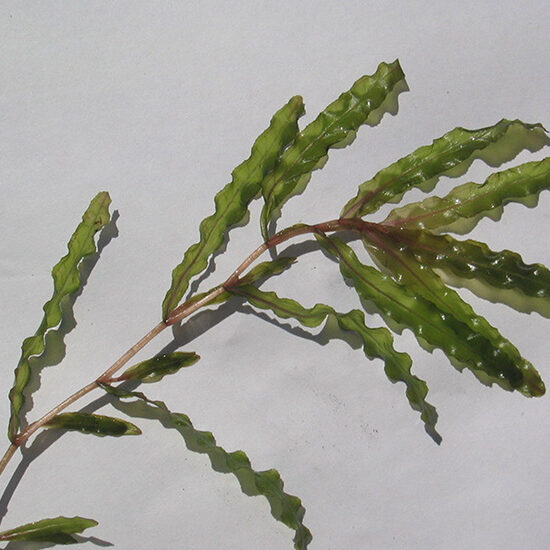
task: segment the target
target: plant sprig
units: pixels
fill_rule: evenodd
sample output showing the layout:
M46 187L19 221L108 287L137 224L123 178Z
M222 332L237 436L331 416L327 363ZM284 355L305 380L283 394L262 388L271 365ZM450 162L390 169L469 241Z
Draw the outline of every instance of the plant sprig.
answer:
M233 171L232 180L215 197L215 212L201 222L198 242L189 247L172 273L172 282L163 302L161 320L107 369L28 426L22 413L33 373L32 360L46 352L48 331L56 329L62 320L61 302L81 289L80 266L83 259L96 252L95 235L108 224L110 196L104 191L94 198L70 240L67 255L53 268L54 294L44 307L44 318L34 336L25 339L10 396L9 447L0 462L0 474L20 447L41 429L68 430L103 436L140 435L140 427L126 420L67 409L98 388L117 400L140 400L157 413L162 424L179 430L189 450L207 454L214 470L235 474L245 494L263 495L269 502L273 517L293 529L296 549L305 550L313 537L303 522L305 510L300 499L285 492L282 478L277 470L255 471L244 451L225 452L210 432L197 430L187 415L172 412L165 403L128 388L125 384L153 383L199 361L196 352L180 351L157 356L128 367L134 356L169 326L184 322L200 310L238 298L284 319L292 318L309 329L333 319L343 333L352 331L359 337L366 358L381 358L391 383L403 382L410 406L419 412L429 435L439 443L436 408L427 401L428 385L414 373L411 356L396 349L391 332L409 327L421 344L441 349L452 362L468 368L487 381L534 398L543 395L546 388L534 366L520 354L519 350L445 282L445 274L477 281L500 290L515 291L526 299L547 303L550 292L550 272L543 264L526 264L516 251L493 251L485 242L459 240L444 231L468 232L482 216L498 217L504 205L516 200L528 204L550 186L550 158L521 165L490 176L483 184L469 183L456 187L444 197L433 197L393 209L383 222L362 219L390 201L400 200L411 188L432 189L441 177L465 173L475 158L494 166L510 160L521 150L536 151L549 142L542 125L504 119L492 126L475 130L456 128L383 169L362 185L334 219L313 224L297 224L275 232L271 230L282 207L294 196L305 191L313 172L323 166L330 149L350 144L361 125L378 123L386 107L394 103L405 85L400 62L382 63L373 75L362 77L301 131L297 123L305 111L301 96L292 97L276 114L252 147L250 157ZM354 288L366 312L376 308L389 326L373 328L359 308L342 313L336 304L318 304L308 309L295 300L260 288L268 278L280 275L293 266L297 258L281 257L255 264L262 255L288 240L310 234L329 257L337 262L344 280ZM183 298L191 282L204 271L212 257L220 251L230 228L246 221L252 201L262 196L261 242L219 285ZM94 519L59 517L26 524L0 533L0 540L22 540L69 544L77 541L73 535L97 524ZM360 241L377 267L365 264L353 248L335 235L343 231ZM121 405L119 409L132 417L132 410Z

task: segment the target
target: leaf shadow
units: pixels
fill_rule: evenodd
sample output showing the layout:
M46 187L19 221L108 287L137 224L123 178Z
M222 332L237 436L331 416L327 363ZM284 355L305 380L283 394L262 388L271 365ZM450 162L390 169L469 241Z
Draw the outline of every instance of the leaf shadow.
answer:
M37 434L30 446L21 448L21 459L14 471L0 496L0 524L9 510L9 504L24 475L32 463L45 451L67 433L56 430L46 430ZM199 313L194 317L183 327L177 325L173 327L174 340L159 351L158 355L171 352L185 345L207 330L215 326L235 312L238 305L227 302L214 311L205 310ZM111 402L111 397L105 394L78 410L91 414ZM86 539L95 544L99 545L98 540L105 546L111 544L91 537ZM9 550L19 550L27 547L17 546L10 546ZM134 389L140 384L134 382L134 386L125 386Z
M223 242L214 253L210 256L206 270L199 275L196 279L191 282L185 300L187 300L193 296L197 291L202 282L208 278L216 269L216 259L221 255L225 253L230 241L230 236L229 234L231 230L244 227L250 222L250 213L249 209L243 219L239 222L230 226L225 232L223 238ZM259 197L255 197L254 200Z
M362 345L360 338L348 331L343 331L334 323L330 319L325 323L321 329L316 332L312 332L300 326L294 326L289 322L282 321L274 316L272 316L265 312L256 310L246 303L246 299L240 299L235 311L240 313L252 315L295 336L311 341L315 342L322 346L326 345L332 340L339 340L344 341L354 349L360 349ZM284 256L289 256L299 258L303 257L308 254L319 252L321 248L315 239L309 240L287 246L277 257ZM338 236L347 243L360 239L360 235L350 231L341 231Z
M248 496L265 496L270 506L272 516L295 531L295 542L300 543L296 548L305 548L312 538L311 534L303 522L305 510L300 500L284 491L284 483L276 470L255 471L246 455L243 451L228 452L218 445L212 433L196 429L187 415L169 411L162 402L160 407L143 401L124 402L113 396L112 405L118 410L131 417L154 419L160 422L164 428L175 430L182 436L186 448L192 452L207 455L210 461L211 467L215 472L234 475L238 482L242 492Z
M362 343L351 334L343 334L330 323L326 323L319 333L314 334L300 328L284 324L261 313L255 312L240 299L236 298L212 310L204 310L198 313L184 325L178 324L173 326L173 340L161 349L158 354L170 353L185 345L212 328L236 312L251 313L299 337L315 341L325 346L334 337L335 331L338 331L338 338L346 340L354 348L360 348ZM55 430L47 430L38 434L29 446L21 448L22 456L0 497L0 523L7 514L10 502L25 473L34 461L66 433ZM59 333L60 359L64 356L63 337L76 326L72 312L72 306L82 290L70 298L61 326L55 332ZM91 271L104 247L119 234L113 222L110 231L105 235L101 235L98 245L98 251L83 268L84 287ZM288 246L283 252L285 255L300 256L320 250L318 243L312 239L304 242ZM80 409L83 412L92 413L109 403L114 404L111 396L105 394ZM149 414L148 418L158 419L158 411L138 403L132 407L142 407L135 410L132 415ZM112 546L112 543L93 537L79 537L79 541L86 541L99 546ZM5 550L20 550L30 548L29 543L11 541ZM252 495L256 489L244 479L240 481L243 493ZM41 549L51 547L43 542L32 548ZM126 388L135 389L140 383L134 382L132 386L129 382ZM351 233L342 237L353 240L357 236ZM43 368L49 364L46 359L49 355L44 357ZM213 465L214 469L218 471L224 470Z
M31 357L29 361L31 368L31 378L24 391L25 401L20 413L23 428L27 425L26 416L33 406L32 395L40 389L41 383L40 377L44 368L60 364L66 355L65 337L78 325L74 316L74 305L77 299L82 293L88 282L89 278L103 251L108 244L119 235L118 228L116 224L120 216L118 210L114 210L109 223L100 231L97 243L97 252L82 259L78 269L81 277L81 285L77 292L65 297L60 304L62 316L61 322L57 328L49 330L45 336L45 350L39 357Z
M528 314L535 313L545 318L550 318L550 302L547 297L538 297L528 296L519 290L515 289L504 289L498 288L478 279L469 279L461 278L452 273L441 270L435 270L445 283L456 288L466 289L478 297L495 304L499 303L511 308L521 313Z
M385 115L397 116L399 109L399 103L398 99L401 94L410 91L405 78L397 83L387 95L379 106L370 113L362 126L374 127L380 124ZM305 191L314 171L323 167L329 159L329 151L344 148L352 144L356 137L359 130L351 131L345 139L338 143L331 145L324 156L318 162L312 170L299 178L298 183L295 190L291 196L300 195ZM271 236L277 232L277 221L280 217L282 205L272 212L271 218L268 223L268 234ZM276 247L273 247L268 250L273 259L277 256Z
M21 447L21 459L0 497L0 525L9 510L9 504L18 486L29 467L40 455L67 433L63 431L53 429L51 430L45 430L37 434L32 443L27 447ZM55 544L49 543L31 543L28 541L11 541L3 550L25 550L29 549L38 550L55 546ZM107 395L103 395L79 410L83 412L92 413L108 404L109 400ZM94 536L87 537L75 535L78 542L89 542L100 547L107 547L114 546L114 544Z

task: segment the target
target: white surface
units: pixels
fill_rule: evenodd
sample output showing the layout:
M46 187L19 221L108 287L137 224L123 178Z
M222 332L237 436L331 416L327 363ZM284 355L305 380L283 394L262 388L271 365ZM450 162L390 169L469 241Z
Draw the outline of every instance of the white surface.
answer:
M104 250L74 311L78 324L66 337L67 356L61 365L44 370L31 420L100 372L157 321L171 271L187 247L197 239L199 221L212 211L213 194L224 185L277 108L296 92L305 96L307 121L362 74L374 72L379 61L400 58L411 91L400 96L399 116L386 116L378 128L363 128L352 147L333 152L325 170L314 175L307 193L289 203L278 227L299 221L314 222L334 217L359 183L389 163L456 126L483 127L507 116L550 125L548 29L550 9L543 2L240 2L133 3L59 2L2 3L0 22L0 173L2 236L0 279L2 291L1 382L7 394L22 339L34 331L51 290L50 269L65 252L66 242L91 197L102 188L111 191L120 234ZM408 332L396 340L398 348L412 354L417 373L429 381L430 401L438 407L443 444L438 448L424 433L418 415L409 409L402 386L388 383L380 365L336 340L324 346L238 311L183 347L201 353L200 364L145 390L192 418L197 428L211 430L226 449L244 449L257 469L278 468L289 492L301 497L307 510L305 520L315 536L310 549L542 549L548 541L550 398L535 400L480 385L470 373L457 373L439 351L431 355L421 350ZM42 517L81 515L98 519L100 526L87 532L119 548L291 549L292 532L272 519L264 499L244 497L232 476L213 473L206 458L186 451L180 436L144 419L144 436L120 440L68 434L31 462L9 502L4 528ZM500 223L484 222L472 233L494 247L520 250L526 260L550 264L547 242L550 198L544 195L535 211L511 204ZM344 309L358 305L350 290L339 281L338 270L317 251L303 256L292 274L265 285L310 304L323 300ZM549 379L547 321L536 314L528 316L472 298L475 307L499 327ZM216 284L259 242L257 202L248 229L233 231L226 257L220 257L209 283ZM140 357L152 355L172 340L166 333ZM475 162L469 177L481 181L490 169ZM3 488L20 460L18 456L3 477ZM192 327L199 334L211 319L204 317ZM8 419L7 398L1 404L0 417ZM544 157L544 151L517 161Z

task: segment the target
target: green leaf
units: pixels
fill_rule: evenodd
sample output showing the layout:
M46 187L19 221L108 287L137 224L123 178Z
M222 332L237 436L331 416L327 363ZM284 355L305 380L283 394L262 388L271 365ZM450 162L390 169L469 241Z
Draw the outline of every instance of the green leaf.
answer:
M472 240L461 241L449 235L435 235L427 231L388 228L388 235L400 249L401 253L405 251L411 254L418 263L449 273L463 279L477 279L498 289L517 290L528 296L538 298L550 298L550 270L542 264L525 264L518 253L507 250L496 252L491 250L487 244Z
M200 223L200 241L189 248L185 253L182 262L173 270L171 286L167 293L163 303L163 316L164 320L176 308L184 295L192 278L206 269L209 257L222 246L225 233L230 227L243 221L247 216L249 202L259 194L261 181L275 167L282 152L294 139L298 131L297 120L304 112L302 97L295 96L274 115L268 128L261 134L253 145L250 157L235 169L232 174L232 181L215 196L215 212Z
M427 267L420 273L408 274L406 281L416 280L418 284L413 289L395 282L388 276L369 266L363 265L350 247L338 239L318 236L325 251L339 259L342 275L351 281L362 299L375 304L381 313L396 323L411 329L419 339L442 350L450 357L469 367L472 371L486 376L491 380L518 390L526 396L539 396L544 394L544 385L536 369L527 361L520 356L519 352L482 318L474 314L468 304L455 298L456 293L447 288L437 288L430 293L430 300L416 292L420 287L419 277L428 277ZM470 319L466 318L468 310L474 316ZM460 311L453 311L452 306L458 307Z
M397 59L392 64L381 63L374 75L361 77L351 88L328 106L317 118L298 134L295 141L283 154L279 166L262 182L262 191L265 201L261 216L261 228L264 239L268 240L268 226L288 199L303 191L313 171L321 167L325 162L330 148L346 145L352 142L359 127L366 122L370 114L382 104L398 84L404 81L404 75Z
M279 275L298 260L294 257L281 257L274 260L260 263L237 281L233 286L237 286L243 284L251 284L262 281L274 275ZM199 302L207 296L213 291L219 289L220 285L202 293L196 294L186 302L186 307ZM214 299L209 302L210 306L222 304L231 298L231 294L227 291L223 291ZM170 321L170 316L167 320Z
M59 429L71 431L78 431L82 433L100 436L111 436L140 435L142 432L138 427L131 423L120 419L107 416L81 412L74 412L70 413L61 413L45 424L43 428L52 429Z
M441 441L441 437L435 428L438 417L435 407L426 401L428 387L425 381L412 374L412 360L408 354L396 351L393 347L393 339L390 331L382 327L378 328L371 328L366 326L363 311L353 310L347 314L337 316L338 323L342 329L355 332L362 338L365 355L370 358L376 357L382 359L385 364L385 373L389 380L394 383L401 381L406 385L406 396L412 408L420 413L426 431L438 445Z
M299 498L284 492L284 485L279 473L273 469L265 471L254 471L247 456L243 451L226 452L222 447L218 446L214 437L211 432L201 431L196 429L187 415L170 411L163 401L149 400L143 393L130 391L103 384L99 384L104 390L120 399L136 398L156 408L169 420L171 424L162 423L167 427L175 427L182 436L188 449L194 452L205 454L209 457L212 467L215 471L233 474L239 482L244 493L250 496L262 495L269 501L272 516L295 531L294 543L297 550L306 550L308 545L312 538L309 530L303 525L303 518L305 511Z
M117 381L128 380L140 380L141 382L150 383L159 381L165 376L176 372L185 367L191 366L199 360L200 356L193 352L176 352L157 356L139 363L125 370L122 375L117 378Z
M528 374L528 378L537 384L527 384L523 389L526 395L539 395L544 392L544 387L537 372L521 355L514 345L500 334L497 329L490 325L486 319L476 314L470 305L461 298L459 294L445 285L437 274L426 265L416 261L409 248L401 241L391 238L392 234L369 234L368 238L367 247L372 256L389 271L398 282L433 304L448 320L452 315L451 325L454 319L468 326L473 334L467 338L471 341L476 338L485 339L487 343L483 345L490 347L489 354L491 358L506 363L502 358L504 354L508 362ZM495 379L495 370L489 372L485 369L481 369L496 381L500 383L502 377Z
M239 285L243 285L252 284L256 282L265 280L265 279L274 275L279 275L288 269L297 261L297 257L280 257L274 260L262 262L257 265L241 278L240 279Z
M342 330L355 332L361 339L365 355L370 359L379 358L384 361L386 376L394 383L400 381L404 382L406 386L406 395L412 408L420 412L427 432L438 444L442 439L435 429L437 419L437 413L434 407L426 401L428 390L426 383L411 373L412 360L408 354L397 352L393 347L393 339L389 331L384 328L371 328L366 326L363 312L356 310L345 313L336 312L333 308L324 304L317 304L309 309L304 307L294 300L280 297L275 293L262 291L249 285L235 288L232 292L247 299L253 306L262 309L268 309L283 319L294 318L303 325L310 328L318 326L329 317L333 316Z
M511 202L521 202L530 206L535 206L539 193L550 188L550 157L539 161L529 162L510 169L493 174L482 184L470 182L456 187L445 197L431 197L419 202L415 202L393 210L388 216L384 223L388 225L413 229L424 229L465 233L471 230L484 215L496 219L500 218L503 206Z
M41 355L45 350L45 336L49 330L58 326L62 319L61 301L67 296L79 290L81 282L79 268L79 264L83 258L96 253L95 234L109 222L110 216L108 208L111 201L108 192L100 192L91 202L80 223L71 237L68 246L68 253L53 267L54 292L52 297L43 307L44 317L34 336L26 338L22 345L22 355L15 372L15 382L9 394L11 405L11 413L8 432L10 440L14 441L20 426L20 413L25 401L24 391L28 384L31 376L31 369L30 358Z
M71 535L79 533L98 524L95 520L79 517L68 518L64 517L57 517L26 524L9 530L0 532L0 541L26 541L47 542L59 544L73 544L79 541Z
M421 186L432 187L442 175L447 175L452 169L454 177L464 173L475 158L482 158L494 166L510 160L523 148L535 150L543 146L548 140L543 127L539 124L526 124L518 120L511 121L504 119L495 125L477 130L470 130L459 127L434 140L432 144L421 147L409 155L402 158L376 174L374 178L360 185L356 196L347 203L342 212L342 217L360 217L376 211L381 205L401 197L409 188Z

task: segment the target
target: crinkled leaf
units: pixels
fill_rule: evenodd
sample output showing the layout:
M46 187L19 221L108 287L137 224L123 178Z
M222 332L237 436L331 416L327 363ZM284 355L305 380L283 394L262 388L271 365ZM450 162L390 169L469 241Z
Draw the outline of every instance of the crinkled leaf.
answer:
M436 443L441 443L441 437L435 428L438 417L435 407L426 401L428 390L426 382L415 375L411 373L412 361L408 354L396 351L393 346L393 339L390 331L382 327L378 328L371 328L366 326L363 312L353 309L350 313L337 316L338 324L342 329L355 332L361 337L365 354L370 358L375 357L381 358L385 364L385 372L390 381L395 382L402 381L406 387L406 396L412 408L420 413L425 426L425 430Z
M250 496L263 495L269 502L273 517L295 531L294 543L297 550L306 550L308 545L312 538L309 530L303 525L303 518L305 511L299 498L285 492L283 482L278 472L273 469L265 471L255 471L252 466L246 454L242 451L227 452L222 447L218 446L214 437L211 432L201 431L196 429L187 415L170 411L163 401L150 400L142 392L133 392L107 385L99 384L105 391L121 399L136 398L160 410L171 422L183 437L189 450L207 455L214 470L223 473L232 473L238 480L244 493Z
M351 88L328 106L317 118L298 134L295 141L283 154L279 166L262 182L262 191L265 201L261 216L261 226L264 239L268 239L268 226L288 199L303 191L312 172L323 165L327 158L328 149L351 143L359 127L366 122L370 114L382 104L398 83L404 81L404 75L397 59L392 64L381 63L374 75L361 77Z
M8 432L9 439L13 442L20 426L20 413L25 401L24 391L29 382L31 374L30 358L41 355L45 350L45 336L49 330L58 326L62 319L61 301L67 296L79 290L81 281L79 269L79 264L83 258L96 253L96 244L93 236L109 222L110 216L108 208L111 201L108 192L100 192L91 202L80 223L71 237L68 244L68 253L53 267L54 292L52 297L43 307L44 317L34 336L26 338L22 345L22 355L15 372L15 382L9 394L11 405L11 413Z
M60 413L43 426L49 429L59 429L71 431L78 431L82 433L100 436L110 436L139 435L142 433L140 429L130 422L113 417L81 412L74 412L70 413Z
M245 298L252 305L257 308L264 309L269 309L279 317L286 319L292 318L309 328L313 328L319 326L322 322L326 320L327 316L336 313L330 306L319 303L311 308L306 308L293 299L279 297L275 292L262 291L250 285L245 285L231 289L231 292Z
M540 124L526 124L518 120L511 121L504 119L493 126L476 130L470 130L459 127L434 140L432 144L421 147L412 153L380 171L370 180L360 185L357 195L347 203L342 212L342 217L362 216L376 211L381 205L400 197L405 192L413 187L424 186L431 186L436 183L438 178L452 170L455 176L465 172L475 158L483 158L493 164L500 164L511 159L523 148L535 150L543 146L548 141L544 129ZM497 151L501 156L494 158ZM502 138L510 137L509 141Z
M338 258L343 276L350 280L362 299L375 304L382 314L401 325L410 328L418 338L443 351L450 357L469 367L472 371L487 375L490 380L504 383L528 396L541 396L544 392L544 385L537 371L529 362L522 358L514 347L500 336L497 331L478 315L468 321L466 313L469 305L455 300L450 289L446 289L447 296L436 299L443 289L434 290L432 294L433 302L408 287L393 281L389 275L382 274L376 269L362 264L350 247L338 239L320 236L319 240L327 252ZM452 305L462 308L457 313L450 309ZM414 272L414 278L424 276ZM442 310L439 306L444 305L446 309ZM428 273L427 268L423 272Z
M44 519L36 522L30 523L5 531L0 532L0 541L25 541L46 542L58 544L73 544L79 541L71 535L79 533L98 524L95 520L79 517L68 518L66 517L58 517L56 518Z
M420 412L427 432L438 444L441 438L435 429L437 418L437 413L434 407L426 401L428 390L426 383L411 373L412 360L408 354L395 351L393 344L393 339L389 331L384 328L371 328L366 326L363 312L356 310L345 313L336 312L333 308L324 304L317 304L311 308L305 308L294 300L280 297L275 293L262 291L250 285L235 288L233 292L244 297L254 306L261 309L268 309L283 319L294 318L306 327L317 327L330 316L334 317L342 330L351 331L355 333L361 338L365 355L369 358L379 358L383 360L385 365L385 373L392 382L403 381L406 386L406 394L412 408Z
M371 234L367 236L368 241L367 248L376 260L386 268L398 282L433 304L448 318L452 316L453 320L466 324L472 332L470 340L481 337L487 341L486 346L492 346L492 357L504 363L508 361L524 374L525 384L518 389L527 395L541 395L544 391L544 386L538 374L532 365L523 358L515 346L505 338L484 318L476 314L470 305L461 298L459 294L445 285L437 274L428 265L419 263L414 257L410 249L403 242L393 238L392 234ZM488 372L484 369L480 369L495 379L495 371ZM502 382L502 375L496 381ZM509 379L505 376L505 380L509 383Z
M174 310L182 299L192 277L200 273L206 269L209 257L222 246L225 233L230 227L243 221L247 216L249 202L259 194L261 181L275 167L282 152L294 139L298 131L297 120L304 112L302 98L296 95L274 115L268 128L261 134L253 145L250 157L235 169L232 174L232 181L215 196L215 212L200 223L200 241L189 248L185 253L182 262L173 270L171 286L167 293L163 303L163 317L166 319L170 312Z
M466 233L472 229L482 216L488 216L498 219L502 212L502 207L511 202L521 202L531 206L535 204L540 192L550 188L550 157L539 161L530 162L489 176L483 184L470 182L456 187L445 197L431 197L419 202L415 202L393 210L386 219L385 224L414 229L425 229L443 231L449 230L460 233Z
M201 357L193 352L174 352L167 354L163 354L141 362L125 370L118 380L139 380L146 383L156 382L160 380L165 376L177 372L182 368L190 366L196 363Z
M519 254L508 250L492 251L485 243L472 240L461 241L449 235L435 235L427 231L393 228L389 230L389 235L402 252L407 251L421 264L447 272L463 279L478 279L499 289L512 289L521 291L524 295L537 298L550 298L550 270L542 264L525 264Z

